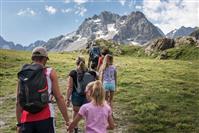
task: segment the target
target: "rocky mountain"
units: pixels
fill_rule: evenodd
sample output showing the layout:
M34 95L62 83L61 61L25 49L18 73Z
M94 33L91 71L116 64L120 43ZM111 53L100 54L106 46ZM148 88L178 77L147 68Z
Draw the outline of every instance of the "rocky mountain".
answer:
M180 37L173 39L167 38L163 38L157 39L150 41L147 43L146 42L145 50L145 54L146 52L149 56L152 53L157 52L164 51L171 48L178 48L182 46L192 46L197 47L199 46L199 42L197 41L195 37L187 36L182 36L184 37Z
M13 42L6 41L3 37L0 36L0 49L6 49L21 50L27 50L31 51L33 49L38 46L45 46L43 45L47 42L41 40L35 41L36 42L29 44L31 45L25 46L20 45L22 44L16 44Z
M187 36L189 35L196 30L197 30L197 27L194 28L190 27L186 27L182 26L181 28L173 30L167 34L166 33L166 37L170 38L174 38L178 37Z
M2 37L0 35L0 48L3 49L11 49L20 50L24 50L24 47L20 44L16 44L16 45L12 42L11 41L7 41Z
M144 14L141 12L132 12L131 14L127 15L121 16L117 14L106 11L104 11L98 15L94 15L94 16L90 18L86 18L76 31L72 33L66 35L62 35L48 40L48 41L44 46L50 51L70 51L82 49L87 47L87 42L91 40L103 39L108 40L112 40L115 42L122 44L128 44L141 45L153 39L159 38L164 36L163 32L157 27L152 24L152 23L148 21Z
M34 48L39 46L43 46L46 42L41 40L39 40L35 41L34 43L32 43L28 46L24 47L25 50L30 50L30 51L34 49Z
M196 29L198 30L196 30L189 35L192 36L196 38L198 41L199 39L199 28Z

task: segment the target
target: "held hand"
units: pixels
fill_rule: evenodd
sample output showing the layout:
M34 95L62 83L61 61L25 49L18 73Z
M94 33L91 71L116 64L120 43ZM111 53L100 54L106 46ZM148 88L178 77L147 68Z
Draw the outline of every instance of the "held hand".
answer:
M70 124L67 130L69 133L72 133L74 128L75 127L73 123L70 123Z
M71 129L70 125L67 129L67 132L72 133L73 131L73 129Z
M16 127L16 133L20 133L20 127Z
M69 121L64 123L66 124L64 125L68 126L72 123Z
M66 127L67 131L67 133L72 133L72 131L70 131L69 132L68 127L71 123L69 122L65 122Z
M70 100L69 98L66 102L67 107L71 106L70 105Z

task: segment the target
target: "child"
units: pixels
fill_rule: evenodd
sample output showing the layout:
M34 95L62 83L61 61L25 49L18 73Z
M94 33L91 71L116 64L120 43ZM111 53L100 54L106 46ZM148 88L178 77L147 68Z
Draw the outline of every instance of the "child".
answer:
M113 105L112 105L114 93L116 89L117 83L117 73L116 68L113 64L113 56L109 54L107 54L104 59L103 62L102 66L100 70L100 78L103 84L103 86L106 92L106 94L105 98L109 103L112 109L113 107Z
M105 101L104 88L103 90L102 84L98 79L98 81L94 81L93 90L92 94L91 95L91 102L83 105L72 123L70 125L68 129L70 133L73 129L82 118L83 118L86 120L85 131L87 133L106 133L107 131L107 129L113 129L114 127L114 122L112 116L112 112L110 107Z
M95 82L93 81L94 82L90 82L86 87L85 92L88 103L89 102L92 100L91 95L93 92L93 87Z

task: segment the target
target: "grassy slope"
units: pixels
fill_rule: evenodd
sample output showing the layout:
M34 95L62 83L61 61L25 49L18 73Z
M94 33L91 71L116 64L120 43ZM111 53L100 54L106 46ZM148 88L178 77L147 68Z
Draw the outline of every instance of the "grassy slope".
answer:
M123 132L134 132L132 131L141 132L162 132L175 133L199 132L199 88L199 61L191 61L169 60L163 61L161 60L138 58L127 56L120 56L115 58L115 63L118 69L118 78L119 84L118 90L115 96L115 114L118 127L124 127L120 130ZM14 132L15 118L14 112L15 104L15 97L14 95L17 81L16 74L22 64L29 61L31 53L27 52L20 52L0 50L0 92L0 104L1 108L0 113L0 121L4 121L6 124L3 129L0 126L0 132L6 133L10 133ZM50 54L50 64L48 64L56 69L59 75L61 88L64 93L65 91L66 82L65 79L67 74L74 66L74 60L77 54L73 53L55 54ZM63 122L60 117L60 113L58 113L57 125L59 130L63 124ZM118 132L117 130L113 132Z
M187 45L176 48L169 49L167 50L168 54L168 58L173 59L177 59L188 60L190 59L199 60L199 47L191 46L185 46Z

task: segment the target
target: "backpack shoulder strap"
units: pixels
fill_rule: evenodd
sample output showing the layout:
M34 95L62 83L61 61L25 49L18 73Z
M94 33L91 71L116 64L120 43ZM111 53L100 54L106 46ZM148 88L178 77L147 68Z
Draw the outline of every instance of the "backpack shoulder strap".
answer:
M46 66L45 71L46 76L50 76L52 69L53 68L47 67Z

